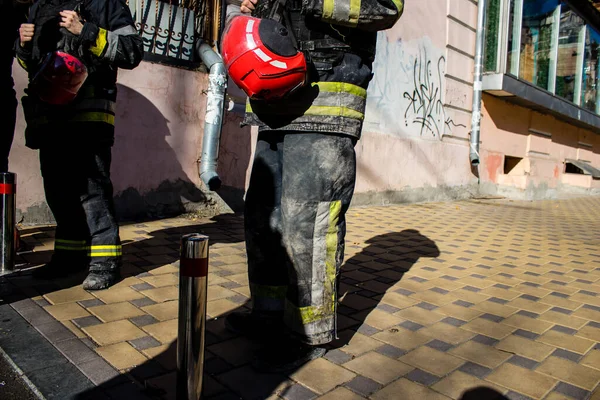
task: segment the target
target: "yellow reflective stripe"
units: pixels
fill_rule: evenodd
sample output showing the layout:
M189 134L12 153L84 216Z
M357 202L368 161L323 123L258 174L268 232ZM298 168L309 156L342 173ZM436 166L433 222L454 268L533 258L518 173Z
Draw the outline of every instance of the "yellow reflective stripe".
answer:
M122 249L122 246L120 245L94 245L87 247L92 250L109 250L113 249L118 250Z
M87 241L83 240L74 240L58 239L58 238L54 240L57 243L74 244L81 245L85 245Z
M324 306L306 306L308 307L303 307L295 308L298 314L303 325L309 324L323 319L333 317L333 306L330 311L326 312ZM291 306L288 301L287 307Z
M88 253L88 256L93 257L102 257L121 256L123 252L119 251L115 251L116 252L93 253Z
M84 113L81 113L69 119L69 121L86 122L105 122L109 124L114 125L114 119L115 119L114 115L102 112L88 112Z
M122 255L122 245L92 245L88 247L88 255L92 257L118 256Z
M59 245L55 245L55 250L59 250L76 251L85 251L87 250L85 246L76 247L74 246Z
M17 57L17 60L19 64L24 70L28 70L28 67L26 63L21 59Z
M357 25L359 20L360 11L361 5L361 0L350 0L349 21L351 25Z
M55 245L55 250L80 251L86 251L88 255L93 257L112 256L118 256L122 255L122 245L93 245L91 246L85 245L85 242L73 241L63 241L59 240ZM64 242L64 244L60 244L60 242Z
M87 113L80 113L73 117L68 119L68 121L75 122L104 122L114 126L114 121L115 117L111 114L100 112L89 112ZM39 118L32 119L28 124L34 126L37 125L48 124L50 120L46 117L37 117Z
M338 225L341 208L341 200L330 202L329 219L329 225L325 240L326 244L326 256L325 260L326 270L326 276L329 281L328 283L334 283L336 275L336 258L338 242ZM334 298L335 300L335 293Z
M55 241L55 250L79 251L87 251L86 240L72 240L56 238Z
M361 120L365 119L364 118L364 114L355 110L346 107L330 106L310 106L304 113L304 115L317 116L339 116ZM251 106L248 102L246 105L246 112L252 113L253 111Z
M278 299L285 298L288 290L287 286L273 286L254 284L252 282L251 287L253 296L261 297L266 298L273 298Z
M94 46L90 47L91 52L96 56L99 57L101 56L107 44L107 30L99 27L99 31L97 36L96 41Z
M328 20L332 19L334 11L334 0L324 0L323 7L323 11L322 18L326 20Z
M325 260L326 272L326 280L325 284L329 286L330 288L332 298L331 305L332 312L335 312L336 298L336 292L335 288L336 282L336 274L337 270L336 265L336 258L338 247L338 223L342 205L340 200L331 202L330 206L329 219L329 225L325 240L326 246L326 256Z
M300 318L303 325L309 324L326 318L330 318L334 316L337 296L335 289L337 268L336 263L336 258L338 247L338 234L339 218L341 213L342 205L341 200L337 200L330 203L329 208L329 220L328 227L325 239L326 247L325 266L326 270L325 283L325 292L331 292L331 302L326 302L321 306L294 307L291 303L287 305L295 308Z
M352 94L359 97L366 98L367 96L367 90L359 86L353 84L342 82L331 82L324 81L320 82L316 82L312 83L312 86L318 86L321 91L326 92L343 93L347 93Z
M404 6L404 0L392 0L396 6L396 7L398 11L398 18L402 15Z
M304 115L313 116L338 116L356 119L361 121L364 120L364 113L355 110L348 107L340 106L319 106L313 105L304 112ZM343 82L313 82L312 86L318 86L319 91L326 93L346 93L361 98L366 99L367 95L367 90L359 86ZM246 102L246 112L252 113L253 111L250 101Z
M364 118L364 114L355 110L350 109L346 107L328 106L311 106L303 115L326 116L339 116L361 120L365 119Z

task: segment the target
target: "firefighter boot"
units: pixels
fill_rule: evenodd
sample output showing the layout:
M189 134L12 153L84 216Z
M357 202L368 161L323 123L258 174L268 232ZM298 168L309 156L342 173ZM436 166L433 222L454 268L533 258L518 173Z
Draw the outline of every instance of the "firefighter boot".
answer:
M108 271L90 271L83 283L83 289L88 290L99 290L106 289L113 285L120 280L120 273L118 269L114 270Z

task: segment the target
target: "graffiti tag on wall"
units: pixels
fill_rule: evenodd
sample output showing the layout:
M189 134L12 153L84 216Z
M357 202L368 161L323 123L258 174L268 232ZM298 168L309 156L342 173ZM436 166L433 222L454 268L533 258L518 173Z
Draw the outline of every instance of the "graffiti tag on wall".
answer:
M441 139L444 134L450 134L456 127L465 127L465 125L455 123L452 113L445 105L445 80L446 60L441 50L436 48L426 36L417 41L405 42L400 41L390 42L382 31L378 36L377 55L373 68L374 78L369 87L365 127L382 133L417 136Z
M409 101L404 113L405 123L406 127L410 123L418 125L420 129L420 134L429 133L440 138L444 133L446 128L451 131L454 126L466 126L461 124L455 124L453 120L447 115L442 98L442 86L444 77L446 60L444 56L439 56L435 64L428 56L427 51L424 47L419 53L419 57L414 60L412 79L413 79L413 86L412 90L403 92L403 98Z

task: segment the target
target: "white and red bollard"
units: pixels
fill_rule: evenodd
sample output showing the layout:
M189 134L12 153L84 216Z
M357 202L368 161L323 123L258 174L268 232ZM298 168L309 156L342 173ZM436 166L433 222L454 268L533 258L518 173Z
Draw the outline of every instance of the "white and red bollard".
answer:
M203 382L205 335L207 296L208 253L209 245L208 236L195 233L182 236L181 241L179 292L179 310L177 350L177 377L176 400L197 400L201 398Z

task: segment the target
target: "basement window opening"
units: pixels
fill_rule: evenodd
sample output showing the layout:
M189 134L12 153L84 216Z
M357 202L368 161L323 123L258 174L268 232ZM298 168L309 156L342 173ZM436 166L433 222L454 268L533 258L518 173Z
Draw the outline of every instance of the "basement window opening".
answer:
M600 169L597 168L590 163L582 160L565 159L565 173L585 175L591 175L595 179L600 179Z
M573 164L569 162L567 162L565 168L565 173L578 174L585 174L585 172L581 169Z
M523 167L522 163L524 158L509 156L505 156L504 165L504 174L509 175L522 175L524 171L523 172Z

